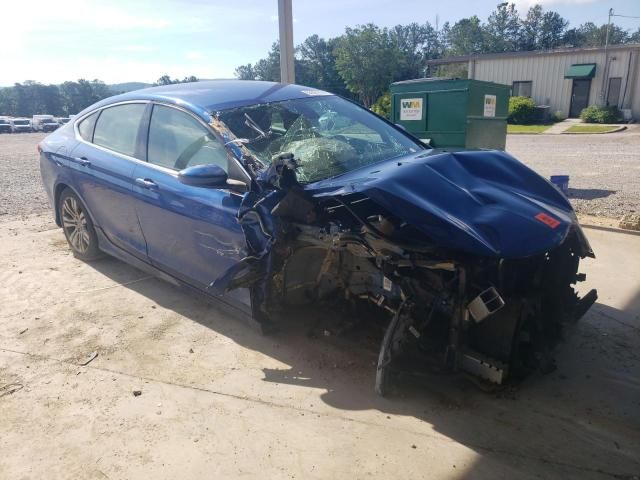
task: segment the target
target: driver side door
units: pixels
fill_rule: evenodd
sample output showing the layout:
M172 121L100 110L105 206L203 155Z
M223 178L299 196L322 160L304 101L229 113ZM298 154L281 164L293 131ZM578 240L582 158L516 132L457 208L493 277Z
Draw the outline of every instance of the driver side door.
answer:
M154 104L151 112L147 138L146 163L140 161L133 173L133 193L136 199L136 211L147 245L149 259L154 266L198 288L203 290L229 267L240 260L245 244L245 237L236 219L242 195L225 188L215 188L185 185L178 180L178 171L187 167L206 164L216 164L228 171L229 157L225 148L208 129L205 123L194 115L174 106Z

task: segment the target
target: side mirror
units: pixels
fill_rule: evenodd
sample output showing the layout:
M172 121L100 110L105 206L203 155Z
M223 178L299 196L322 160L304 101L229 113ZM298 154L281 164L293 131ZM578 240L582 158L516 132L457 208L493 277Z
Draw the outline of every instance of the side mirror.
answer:
M180 171L178 174L178 178L181 183L191 186L210 187L227 187L228 174L218 165L210 164L208 165L200 165L189 167Z

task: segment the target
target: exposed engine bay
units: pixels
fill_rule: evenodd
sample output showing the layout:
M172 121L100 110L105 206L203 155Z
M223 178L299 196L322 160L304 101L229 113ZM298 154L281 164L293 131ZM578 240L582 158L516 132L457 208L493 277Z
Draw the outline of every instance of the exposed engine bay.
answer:
M317 165L333 163L330 157L321 162L300 161L298 156L326 155L341 140L306 138L298 132L285 145L290 151L277 153L267 162L226 126L224 117L213 120L212 125L235 149L238 160L253 178L237 216L247 240L245 257L210 284L210 290L220 295L237 288L250 288L254 319L267 326L274 320L274 314L289 305L313 304L335 305L338 301L367 316L372 312L387 325L377 361L376 392L385 395L396 370L461 372L486 385L503 385L537 371L548 372L554 370L554 349L566 326L578 320L598 298L595 289L580 299L573 286L586 278L577 271L581 258L594 256L565 198L536 175L503 152L420 152L371 167L370 171L331 177L317 175ZM341 148L339 164L354 162L348 148Z

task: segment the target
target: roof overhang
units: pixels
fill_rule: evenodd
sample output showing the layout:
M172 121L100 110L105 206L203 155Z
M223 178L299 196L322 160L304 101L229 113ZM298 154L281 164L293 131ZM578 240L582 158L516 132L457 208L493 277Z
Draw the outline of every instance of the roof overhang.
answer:
M569 67L564 77L566 79L586 79L595 77L596 63L589 63L587 64L574 64Z
M505 59L528 57L541 57L551 55L571 55L579 53L582 54L602 54L608 51L625 51L632 50L636 51L640 50L640 43L629 43L631 44L609 45L607 49L600 47L570 48L561 48L549 50L541 50L523 51L467 55L427 60L426 65L439 65L446 64L463 63L471 61L478 61L499 59L500 60Z

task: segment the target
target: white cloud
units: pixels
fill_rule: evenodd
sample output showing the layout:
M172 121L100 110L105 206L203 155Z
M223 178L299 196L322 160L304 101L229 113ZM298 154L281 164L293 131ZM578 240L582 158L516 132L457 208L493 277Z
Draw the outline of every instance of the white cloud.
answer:
M154 81L164 73L181 78L192 74L202 78L232 77L235 66L251 61L262 53L262 44L266 50L278 31L271 28L268 19L274 8L241 8L224 0L70 0L30 0L26 2L2 2L1 28L3 38L10 39L11 49L0 48L0 86L31 79L47 83L55 83L80 77L101 79L108 83L137 80ZM267 40L252 41L252 35L261 35Z
M3 34L8 33L23 36L35 31L40 32L54 32L63 33L76 29L88 30L95 29L112 31L138 29L165 29L170 26L170 22L163 18L155 17L147 12L143 13L106 5L98 1L65 0L64 5L59 3L45 0L31 0L27 2L11 2L3 3Z
M120 50L128 52L132 52L141 53L151 52L155 50L153 47L147 45L135 44L130 44L120 48Z
M200 60L205 58L205 56L202 52L198 51L190 51L186 53L186 58L189 60Z

